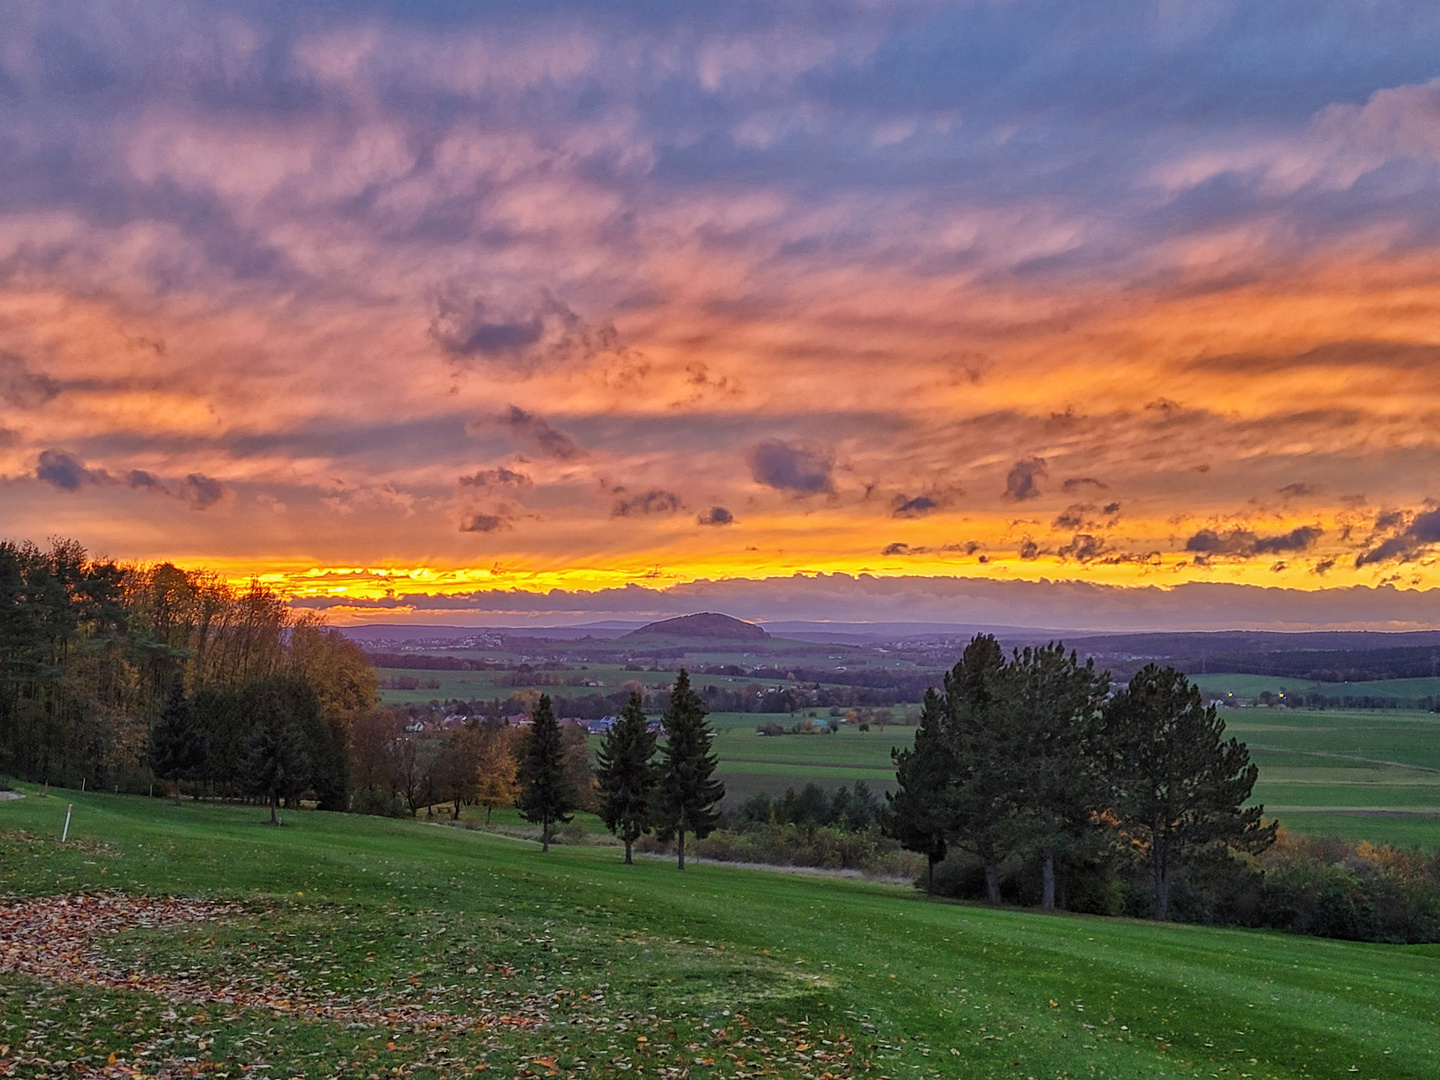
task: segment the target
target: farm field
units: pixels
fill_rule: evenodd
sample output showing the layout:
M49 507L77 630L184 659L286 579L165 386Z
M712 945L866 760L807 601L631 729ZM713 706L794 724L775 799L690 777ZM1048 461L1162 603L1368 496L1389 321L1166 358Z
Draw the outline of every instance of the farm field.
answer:
M674 682L675 673L668 671L628 671L621 665L589 665L584 669L574 668L557 672L538 672L540 676L555 678L561 685L509 686L513 672L501 670L483 671L452 671L390 668L377 668L380 679L418 679L422 685L416 689L381 688L381 700L384 705L423 704L451 699L472 700L506 696L514 691L530 689L555 695L582 696L588 693L612 694L626 682L637 681L650 688ZM714 685L735 687L756 684L767 687L786 685L786 680L777 678L695 675L691 681L698 688ZM601 684L596 686L562 684L571 679Z
M727 803L738 804L757 792L779 795L788 787L800 787L809 781L830 789L864 780L876 793L894 788L894 769L890 750L907 746L913 741L914 727L890 726L861 732L853 725L844 725L837 734L758 736L754 728L770 719L787 727L794 722L791 717L760 714L715 713L710 720L717 732L714 747L720 762L718 773L727 785Z
M1313 691L1332 697L1354 696L1391 697L1413 700L1440 695L1440 678L1415 678L1378 680L1358 682L1319 682L1303 679L1266 675L1222 674L1191 674L1190 678L1205 692L1219 695L1232 694L1238 699L1252 699L1267 691L1273 694Z
M172 1075L372 1076L395 1075L667 1076L1114 1077L1200 1076L1418 1078L1440 1075L1440 949L1352 944L1261 933L1020 912L929 901L909 888L698 864L682 874L658 858L623 868L611 848L557 848L544 857L532 843L424 824L304 812L287 814L284 829L266 827L261 810L92 794L43 799L0 803L0 884L8 911L0 932L23 937L0 976L0 1039L13 1076L173 1070ZM130 896L57 908L26 901L81 892ZM61 912L53 948L27 928L44 912ZM56 840L67 800L77 807L70 844Z
M1254 796L1293 830L1433 848L1440 847L1440 714L1394 710L1293 710L1277 709L1223 709L1228 733L1246 742L1261 772Z

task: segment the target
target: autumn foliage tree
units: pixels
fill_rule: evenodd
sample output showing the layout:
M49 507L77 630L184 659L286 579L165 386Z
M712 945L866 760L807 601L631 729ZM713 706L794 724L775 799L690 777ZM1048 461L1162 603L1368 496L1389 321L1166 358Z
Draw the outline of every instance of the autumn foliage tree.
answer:
M483 729L479 748L477 802L486 808L486 820L488 824L496 807L513 805L519 790L518 781L518 752L524 740L518 728L498 724Z
M144 792L155 774L168 777L177 767L170 750L191 740L175 740L176 724L186 711L203 739L203 761L182 769L201 792L230 797L245 794L244 769L257 722L250 691L276 678L307 686L316 699L323 731L307 722L297 736L312 764L304 794L330 810L348 808L348 730L355 717L376 705L378 682L361 649L311 616L297 615L284 598L257 582L238 588L205 571L93 559L74 541L56 540L46 547L0 540L0 769L33 780L76 785L85 781ZM177 676L183 683L183 700L174 696Z

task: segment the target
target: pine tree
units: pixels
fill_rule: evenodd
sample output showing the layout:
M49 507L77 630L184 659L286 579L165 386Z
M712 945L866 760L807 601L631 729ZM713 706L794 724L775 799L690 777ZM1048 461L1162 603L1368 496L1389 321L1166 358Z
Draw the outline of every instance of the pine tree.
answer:
M525 820L542 825L542 851L548 852L551 825L571 821L576 804L576 795L566 775L561 731L554 715L550 697L542 693L532 714L532 725L526 739L519 770L520 793L515 802Z
M206 743L203 732L190 707L190 703L184 692L183 678L177 675L173 681L169 695L155 727L151 732L149 746L149 760L154 774L173 782L175 805L181 804L180 780L190 778L205 765Z
M951 787L955 773L955 762L945 729L945 703L932 687L926 693L913 747L891 751L896 768L897 791L889 794L885 831L905 848L927 857L927 891L933 892L934 866L945 858L948 840L953 830Z
M656 783L656 769L652 761L657 743L656 735L649 732L641 695L633 690L617 721L606 734L597 754L596 776L599 782L600 817L610 831L623 841L625 848L624 863L633 865L632 850L634 841L651 829L651 799Z
M254 721L242 767L242 780L248 793L265 797L270 808L270 824L278 825L278 808L281 799L296 796L308 786L311 776L311 762L305 746L304 734L288 706L287 695L278 679L247 687L244 696Z
M1115 807L1122 828L1148 854L1155 900L1155 919L1168 919L1172 871L1187 855L1214 844L1252 852L1262 850L1275 840L1275 825L1261 826L1262 806L1245 807L1259 771L1249 760L1246 744L1224 739L1225 724L1213 706L1205 707L1198 688L1171 666L1162 669L1152 664L1135 674L1128 686L1108 703L1105 712L1105 744L1109 753Z
M677 836L678 869L685 869L685 833L692 832L698 841L709 835L719 817L717 805L724 796L724 784L712 777L718 762L711 748L713 733L705 722L707 711L699 696L691 688L687 670L681 669L671 692L669 704L663 715L666 743L662 749L654 808L658 836L664 841Z
M1042 878L1042 908L1054 909L1056 900L1056 855L1082 837L1104 800L1096 755L1102 705L1108 685L1108 674L1096 671L1090 659L1082 666L1072 651L1067 657L1063 645L1057 642L1041 647L1023 649L1009 665L1012 705L1005 742L1006 779L1014 788L1017 830L1026 846L1040 855Z
M993 635L977 635L967 646L960 660L944 679L950 751L954 755L955 781L951 795L953 844L978 856L984 871L987 897L991 903L1000 903L998 866L1012 842L1013 789L1005 776L1010 704L1008 684L1009 672L1002 650Z

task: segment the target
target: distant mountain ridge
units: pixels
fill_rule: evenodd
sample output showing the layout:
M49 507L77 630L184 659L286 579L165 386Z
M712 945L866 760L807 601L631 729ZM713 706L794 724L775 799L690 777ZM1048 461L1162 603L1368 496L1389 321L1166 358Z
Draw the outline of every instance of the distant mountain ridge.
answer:
M623 636L620 640L627 640L660 636L683 638L715 640L754 641L769 639L771 635L759 626L720 613L704 612L663 620L648 624Z

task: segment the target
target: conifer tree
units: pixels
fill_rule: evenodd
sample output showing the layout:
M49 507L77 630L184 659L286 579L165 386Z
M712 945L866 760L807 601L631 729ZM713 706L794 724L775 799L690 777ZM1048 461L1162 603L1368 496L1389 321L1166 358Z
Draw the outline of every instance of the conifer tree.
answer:
M905 848L927 857L927 891L933 892L934 866L945 858L948 840L953 830L951 787L955 774L955 762L945 729L945 702L932 687L926 693L913 747L891 751L896 768L897 790L887 796L886 832Z
M634 841L651 829L651 800L656 782L656 768L652 761L657 743L656 735L649 731L641 694L632 691L616 722L606 734L598 751L596 774L599 784L600 817L610 831L621 839L625 846L624 863L633 865L632 850Z
M1092 659L1081 665L1073 651L1068 655L1060 642L1018 652L1010 662L1011 711L1007 723L1005 780L1013 786L1016 814L1014 821L1024 845L1041 856L1042 908L1054 909L1056 900L1056 855L1083 835L1104 800L1102 777L1096 752L1100 730L1100 715L1109 675L1095 670Z
M987 897L991 903L1000 903L998 866L1013 841L1013 789L1005 775L1010 718L1009 672L1002 650L993 635L976 635L944 680L949 742L955 770L951 802L952 842L982 860Z
M150 734L149 759L154 774L173 783L175 805L180 805L180 780L192 778L204 765L206 758L206 740L184 692L183 678L177 674L173 681L169 695L156 725Z
M576 804L576 795L566 774L562 738L549 695L541 694L532 715L532 724L526 739L519 769L520 793L515 802L525 820L542 825L542 851L548 852L551 825L571 821Z
M669 704L663 715L666 742L662 749L654 808L657 835L664 841L677 836L678 869L685 867L685 836L688 831L701 840L712 831L719 815L717 805L724 796L724 784L712 777L718 761L711 749L713 733L705 722L707 711L699 696L691 688L687 670L681 669L671 692Z
M300 727L287 702L287 695L281 681L272 679L246 688L243 696L254 721L242 766L242 780L249 793L265 797L270 808L270 824L278 825L278 809L281 798L298 795L310 783L311 763Z
M1190 854L1213 844L1248 851L1264 850L1275 838L1275 825L1261 826L1262 806L1245 807L1259 771L1249 760L1247 747L1233 738L1224 742L1225 725L1213 706L1205 707L1198 688L1176 669L1149 664L1105 708L1105 733L1117 815L1121 826L1149 857L1157 921L1168 919L1172 871Z

